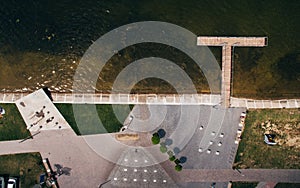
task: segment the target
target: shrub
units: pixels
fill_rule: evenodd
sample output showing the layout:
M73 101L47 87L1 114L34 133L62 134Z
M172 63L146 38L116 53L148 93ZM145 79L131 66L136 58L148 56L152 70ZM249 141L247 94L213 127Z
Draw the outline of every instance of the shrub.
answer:
M175 170L177 171L181 171L182 170L182 166L178 164L178 165L175 166Z
M159 144L160 140L159 135L156 133L154 133L151 139L153 144L155 144L153 145Z
M167 152L167 148L163 143L160 147L160 151L163 153L166 153Z
M174 155L170 157L169 158L170 161L174 161L176 159Z
M169 150L168 152L167 150L167 153L169 156L170 157L174 156L174 153L173 152Z

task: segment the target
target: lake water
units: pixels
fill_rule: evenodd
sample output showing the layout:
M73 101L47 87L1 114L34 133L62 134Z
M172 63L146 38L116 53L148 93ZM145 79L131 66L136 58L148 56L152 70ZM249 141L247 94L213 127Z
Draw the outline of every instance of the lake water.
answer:
M262 48L235 48L234 63L234 84L233 94L237 96L266 98L275 97L300 97L300 89L299 25L300 7L299 1L264 1L258 0L242 1L190 0L186 1L176 0L154 1L138 0L87 1L71 0L56 1L44 0L39 1L33 0L24 1L20 0L11 1L3 0L0 7L0 91L31 91L46 86L57 92L70 92L73 76L81 57L90 45L101 36L115 28L132 22L153 20L174 23L191 31L198 35L227 36L267 36L269 40L269 46ZM136 46L122 51L120 57L114 57L106 68L108 74L102 73L106 81L99 80L97 87L98 91L109 92L112 82L120 69L134 60L152 53L162 57L166 54L189 73L196 84L199 92L207 92L207 85L199 70L195 69L189 59L175 50L164 46L149 46L147 51L145 46ZM147 92L160 92L162 87L165 92L173 92L172 88L160 80L145 80L136 87L136 91ZM211 48L219 62L221 50L217 48ZM159 89L157 85L162 85Z

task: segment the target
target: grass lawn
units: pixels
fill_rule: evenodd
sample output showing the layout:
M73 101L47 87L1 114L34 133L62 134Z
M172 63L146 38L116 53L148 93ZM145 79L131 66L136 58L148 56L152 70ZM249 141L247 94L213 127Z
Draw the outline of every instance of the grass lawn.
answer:
M21 187L34 187L32 186L38 183L39 183L39 175L45 172L45 171L44 167L42 163L42 159L39 153L23 153L25 154L5 155L0 156L0 175L16 176L20 177L21 185Z
M29 136L30 136L30 132L26 129L26 125L25 123L15 104L0 104L0 106L4 108L6 112L2 119L0 119L0 141L11 140L16 140L25 138Z
M256 182L232 182L232 188L255 188L256 187L258 183Z
M76 133L78 135L96 134L118 132L123 125L122 126L122 122L125 120L128 115L125 111L125 108L129 106L125 105L118 105L119 109L120 108L119 112L121 115L120 120L121 122L119 122L115 115L113 110L112 105L96 105L96 109L98 113L98 115L104 127L99 126L97 120L90 118L92 113L89 108L95 105L87 104L73 104L73 105L77 105L77 107L79 107L81 113L78 121L80 121L79 123L87 126L81 126L79 130L77 123L78 123L75 119L72 104L55 104L58 109ZM132 109L134 105L129 105L130 109Z
M235 160L235 164L240 168L258 168L299 169L300 167L300 155L299 140L298 138L300 130L299 123L300 125L300 110L296 109L266 109L262 110L250 110L248 113L245 127ZM274 146L270 146L264 143L264 136L265 130L262 125L267 123L265 122L270 122L271 133L275 133L276 136L281 142Z

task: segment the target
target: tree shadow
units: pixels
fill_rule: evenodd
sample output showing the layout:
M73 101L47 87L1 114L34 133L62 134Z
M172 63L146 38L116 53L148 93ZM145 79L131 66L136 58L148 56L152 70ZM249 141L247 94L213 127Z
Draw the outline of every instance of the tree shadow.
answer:
M187 161L187 157L183 156L181 157L180 157L179 161L181 162L179 163L183 163L182 164L186 162Z
M176 146L173 150L174 154L176 155L180 153L180 149L177 147Z
M159 129L157 132L160 138L161 138L165 137L166 133L167 132L163 129Z
M165 141L165 145L169 146L173 144L173 140L169 138L168 137Z

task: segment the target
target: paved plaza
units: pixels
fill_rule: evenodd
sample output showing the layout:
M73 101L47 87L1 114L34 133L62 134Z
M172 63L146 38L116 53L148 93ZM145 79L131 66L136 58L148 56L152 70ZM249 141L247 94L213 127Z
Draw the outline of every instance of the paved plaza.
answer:
M135 133L139 134L139 140L126 143L114 139L117 133L77 136L60 113L42 90L38 91L17 100L16 104L33 138L22 142L20 140L0 142L0 155L33 152L40 152L43 158L48 158L52 169L56 169L54 164L59 164L70 169L70 176L64 175L58 177L58 184L62 187L108 187L208 187L214 182L216 187L226 187L229 181L252 181L271 182L275 179L279 182L299 182L300 170L285 170L247 169L240 172L231 169L238 145L235 140L239 125L240 114L247 109L243 108L224 108L220 105L209 106L205 105L136 105L125 121L127 128L124 133ZM173 151L178 158L183 157L187 159L183 164L183 169L180 173L174 170L174 163L168 160L168 155L159 151L159 145L152 146L150 141L152 133L163 128L167 133L161 141L166 143L168 149Z
M110 182L103 186L108 188L111 187L126 187L130 188L135 187L159 187L174 188L178 187L174 181L166 172L161 165L157 163L153 157L143 148L135 148L137 149L132 148L127 150L121 154L118 163L112 171L108 179ZM154 165L146 166L142 165L136 166L137 163L152 164L156 164Z
M166 132L166 138L172 140L172 144L168 146L173 151L175 147L180 149L178 155L186 156L188 159L184 167L191 169L224 169L231 168L236 152L238 146L235 142L237 131L242 128L239 126L240 114L247 109L243 108L232 108L226 109L219 106L199 106L189 105L179 106L171 105L167 106L157 105L149 105L149 109L151 116L146 120L135 120L130 124L129 129L133 131L140 131L144 130L151 131L157 130L163 128ZM133 110L133 117L135 117L135 107Z

